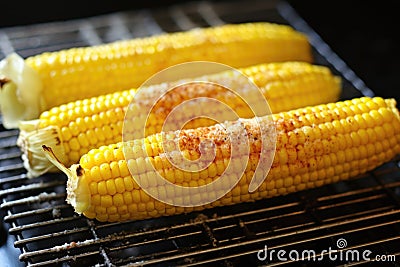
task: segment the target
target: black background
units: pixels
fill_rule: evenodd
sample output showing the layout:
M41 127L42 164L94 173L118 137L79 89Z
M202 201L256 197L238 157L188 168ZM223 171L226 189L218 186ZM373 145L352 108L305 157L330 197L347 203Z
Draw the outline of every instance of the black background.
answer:
M400 58L398 35L400 31L398 25L399 10L395 6L396 1L360 1L289 1L300 14L310 25L355 72L367 85L379 95L386 97L394 97L400 101L400 77L398 73L400 68L399 62Z
M397 41L399 30L396 26L399 13L395 6L396 1L360 1L330 1L322 1L310 0L302 1L288 0L309 24L356 73L370 88L383 97L394 97L400 101L400 78L398 74L400 58L399 45ZM79 1L73 0L65 1L31 1L27 3L7 0L0 3L0 27L16 25L22 25L40 22L70 19L107 13L115 11L130 9L162 7L181 2L176 0L154 1L133 0L123 1L118 0L106 1L92 1L89 5L88 1Z

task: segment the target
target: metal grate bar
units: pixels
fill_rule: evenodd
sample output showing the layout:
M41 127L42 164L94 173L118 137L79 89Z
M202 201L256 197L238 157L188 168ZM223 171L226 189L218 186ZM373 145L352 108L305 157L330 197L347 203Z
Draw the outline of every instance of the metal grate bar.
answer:
M147 10L144 10L140 12L141 18L142 16L143 25L146 29L150 35L156 35L165 33L165 32L162 28L156 21L151 13Z
M21 182L27 179L27 177L26 173L25 173L14 176L11 176L3 178L0 179L0 185L5 184L7 184L17 182Z
M294 203L291 203L275 206L254 210L245 211L230 215L225 215L227 216L222 215L217 217L218 218L210 218L204 219L205 222L215 222L229 219L233 219L239 217L247 216L249 215L261 213L274 210L278 210L284 208L291 207L295 206L299 204L298 202ZM193 222L183 224L160 228L155 229L153 233L160 231L165 231L169 229L173 229L195 225L200 225L203 221L203 220L201 221L191 221ZM117 222L115 223L110 223L106 225L98 225L97 228L100 229L106 227L111 227L116 226L121 224L121 222ZM126 223L130 223L128 222L124 222ZM123 221L122 224L124 224Z
M165 241L165 238L163 237L159 237L161 238L156 239L140 241L141 242L137 242L130 244L123 245L115 247L111 247L110 246L109 251L116 251L128 248L130 248L143 245L147 245L156 244L160 242ZM198 235L202 233L201 231L196 231L198 232L193 232L177 235L173 237L175 238L179 238L193 236L191 237ZM177 252L180 250L175 250L173 251L168 251L171 252Z
M202 227L204 230L200 232L205 232L207 236L211 243L212 248L213 247L217 247L219 243L219 242L213 233L213 230L204 222L201 223Z
M55 232L50 234L46 234L38 236L31 237L16 241L14 244L16 247L20 247L25 245L29 243L41 241L52 238L66 236L79 233L84 233L88 231L90 229L86 227L82 227L80 228L75 228L71 230L67 230L60 232Z
M49 208L44 208L27 211L14 214L11 214L4 217L4 221L8 222L13 221L17 219L22 219L20 218L28 217L45 213L52 212L53 210L60 209L70 208L70 205L56 205Z
M236 253L233 255L231 255L216 257L205 260L203 260L200 262L192 263L181 265L182 264L176 265L180 267L186 266L184 267L197 266L204 265L206 266L211 264L215 264L217 262L222 262L227 260L232 259L239 257L245 256L253 254L256 254L258 250L257 249L254 253L253 251L249 252Z
M54 219L52 220L35 223L22 225L21 226L11 227L9 230L9 232L13 234L18 233L29 230L47 226L56 225L62 223L68 223L68 222L82 219L78 216L73 216L71 217L66 217L59 219Z
M376 190L382 190L382 189L384 186L383 185L379 185L377 186L373 186L365 188L353 190L347 192L339 193L331 195L319 197L317 199L319 202L331 200L336 200L334 199L352 196L356 194L362 194L372 192L376 192ZM394 183L390 183L386 184L385 187L390 188L395 188L400 186L400 182L392 182Z
M132 34L124 22L123 15L119 13L117 14L113 14L110 18L110 25L111 29L110 30L107 34L108 34L107 38L108 40L129 39L133 38Z
M242 222L242 224L252 224L257 223L264 222L277 219L282 219L288 217L294 216L302 214L305 214L306 211L302 210L301 211L291 212L290 213L273 216L266 218L261 218L254 220L246 222ZM237 225L233 224L229 225L227 225L219 227L214 227L214 230L224 230L237 227Z
M10 130L6 131L0 131L0 139L4 139L5 138L17 136L19 132L18 130Z
M330 218L325 219L322 221L326 223L328 222L342 220L354 217L360 217L366 215L373 214L390 211L391 210L395 207L393 206L385 206L385 207L373 209L369 209L364 211L358 212L353 213L345 215L340 215Z
M8 201L4 203L3 202L0 206L1 209L9 209L16 206L25 205L29 205L36 202L46 202L57 199L61 199L65 198L66 194L65 193L59 194L58 194L54 192L50 193L42 193L36 196L32 196L16 200Z
M252 210L246 211L231 215L222 216L215 218L208 218L204 220L207 222L215 222L228 219L234 218L243 217L255 214L267 212L267 211L280 210L282 209L296 206L300 204L299 202L292 202L294 203L289 203L281 205L263 208L262 209Z
M129 264L126 264L120 263L124 261L118 262L117 263L118 266L128 267L135 266L144 266L149 265L160 264L160 261L155 260L154 262L149 264L147 263L148 261L146 257L144 256L139 255L139 256L129 258L128 260L131 261ZM160 255L166 259L171 253L176 252L180 252L178 251L170 251L166 252L161 252ZM200 250L203 247L199 247ZM185 264L184 266L189 266ZM176 266L180 266L178 265L173 265ZM162 266L162 263L161 264Z
M278 231L274 231L276 235L272 238L279 238L286 237L303 233L313 232L314 231L318 231L335 227L345 225L352 223L360 222L377 218L384 216L391 216L389 215L400 213L399 209L394 211L391 210L384 213L375 214L371 214L371 215L359 218L352 218L346 221L340 221L332 223L327 223L323 225L316 225L315 227L311 228L302 229L291 232L284 233L280 234L277 234ZM272 231L268 230L266 231L260 231L256 234L260 236L268 234Z
M9 171L22 170L24 167L22 163L15 163L17 164L13 164L4 166L0 166L0 173Z
M34 190L43 189L54 187L60 185L64 185L65 183L65 181L55 181L51 182L43 183L43 182L32 184L27 185L23 185L19 187L15 187L8 189L0 191L0 197L2 197L9 194L13 194L27 192Z
M387 185L383 182L381 178L373 173L374 174L372 174L374 178L378 183L379 184L383 187L387 195L389 195L392 199L397 205L397 207L400 207L400 196L395 194L392 189L393 187L389 185ZM400 187L400 182L399 182L395 184L398 184Z
M56 35L61 33L66 34L73 32L76 32L80 25L81 20L72 20L67 23L59 22L51 22L47 23L35 24L27 26L18 26L9 28L5 30L11 40L15 40L32 37L35 38L39 37Z
M12 44L8 36L5 32L1 31L0 32L0 49L4 55L6 55L10 54L14 52L14 49Z
M48 51L56 51L64 49L68 49L72 47L82 47L88 44L80 40L79 41L69 42L67 42L59 44L49 45L31 48L21 49L19 51L20 54L25 57L32 55L41 53L44 49Z
M21 152L19 151L15 151L17 152L12 152L4 154L0 154L0 161L6 160L10 160L18 158L21 156ZM1 180L0 182L1 184Z
M267 234L271 233L275 234L277 233L290 231L294 231L297 229L304 229L305 227L309 227L315 225L314 221L302 224L289 226L287 227L283 227L278 229L274 229L267 232L261 233L261 232L258 234ZM238 242L242 242L242 240L246 240L249 238L247 237L246 237L241 236L237 237L229 239L219 240L219 244L221 244L228 243L226 244L232 243L232 241ZM248 225L250 224L245 224Z
M218 15L215 11L213 7L210 3L206 1L203 1L198 4L198 12L207 23L211 26L217 26L225 24L225 23Z
M56 264L58 264L68 262L76 262L80 259L88 258L88 257L97 255L98 253L98 251L93 251L91 252L82 252L76 255L70 256L66 256L59 258L51 259L53 260L42 261L38 263L31 263L27 266L33 267L46 266L53 266ZM24 257L20 257L20 260L24 260L26 258ZM102 265L99 264L95 266L104 266L106 265ZM25 254L21 254L21 256L23 255ZM111 265L107 265L105 266L109 266Z
M80 33L85 41L86 41L88 45L93 46L98 45L103 43L97 33L92 24L88 21L83 21L79 28L80 29Z
M155 29L146 26L142 23L144 22L146 18L145 17L147 15L142 12L136 12L134 18L134 22L130 26L130 30L133 35L133 37L144 37L158 33L158 29L153 30ZM147 17L148 20L151 21L151 17ZM147 16L149 15L148 13Z
M387 196L384 194L381 194L372 196L366 197L362 197L355 199L338 203L323 206L316 208L320 210L335 208L343 206L357 203L370 201L373 200L385 198Z
M196 223L181 225L174 225L167 227L162 227L154 229L147 231L139 232L127 233L126 235L122 236L108 236L103 238L99 238L96 242L101 243L112 241L117 241L125 239L132 239L133 237L137 237L144 236L149 234L164 233L169 231L178 229L183 228L189 226L198 225L202 222L198 222Z
M86 218L86 222L89 227L90 230L95 240L95 242L98 238L98 236L96 232L94 223L91 221L87 219ZM100 253L103 258L106 265L107 266L111 266L111 262L105 250L101 245L100 248Z
M169 11L171 16L178 27L182 30L189 30L197 27L197 25L192 21L190 19L179 6L173 6Z
M299 215L307 213L306 212L305 210L301 210L301 211L290 212L290 213L273 216L266 218L262 218L246 222L243 222L243 224L252 224L269 221L270 220L283 219L287 219L285 218L295 216ZM287 218L289 219L291 218Z
M4 138L0 144L0 149L6 149L15 147L16 139L17 138L12 137L11 138L7 138L7 139Z

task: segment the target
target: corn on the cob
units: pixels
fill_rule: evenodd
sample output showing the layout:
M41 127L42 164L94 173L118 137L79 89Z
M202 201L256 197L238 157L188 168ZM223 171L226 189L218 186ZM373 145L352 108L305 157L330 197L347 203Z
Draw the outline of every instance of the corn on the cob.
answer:
M159 133L142 139L105 146L90 151L81 158L79 164L75 164L68 169L58 162L48 147L43 146L47 157L67 174L67 201L74 207L76 212L101 221L117 221L152 218L160 216L178 214L222 205L226 205L272 197L348 179L371 170L396 156L400 151L400 118L394 99L370 98L362 98L305 108L258 118L266 128L275 127L277 140L275 154L267 179L251 194L248 190L261 151L260 132L256 126L258 119L243 119L207 127L183 130L166 134ZM136 182L128 170L137 170L142 180L148 183L147 188L151 188L153 183L148 171L154 168L169 181L175 184L190 187L208 184L218 179L231 162L235 167L236 161L230 162L230 148L237 140L230 140L222 129L234 128L238 125L245 125L250 149L249 161L243 175L232 179L240 179L238 183L231 191L215 202L197 207L183 207L166 204L150 197ZM170 163L161 144L161 138L178 141L182 154L192 160L200 157L199 144L203 139L210 139L214 141L217 156L207 168L199 173L193 173L179 170ZM179 196L176 191L165 191L163 186L152 188L154 192L172 199ZM182 201L189 203L204 196L190 195ZM219 188L214 188L204 193L209 195L218 193ZM123 152L131 155L126 160Z
M44 111L52 107L75 100L104 94L119 90L123 90L138 86L152 75L165 68L183 62L200 60L220 62L235 67L243 67L261 63L294 60L311 62L312 58L310 46L307 37L303 34L294 30L289 26L262 22L256 23L234 24L208 28L195 29L187 32L181 32L125 41L119 41L114 43L90 47L75 48L54 52L49 52L28 58L24 60L14 53L0 63L0 105L3 115L4 125L8 128L17 128L19 120L35 119Z
M53 147L54 152L64 165L68 166L78 162L80 157L91 149L104 145L120 142L122 138L122 129L125 112L136 91L134 89L61 105L41 114L38 120L28 121L21 123L18 144L22 149L24 162L30 176L34 177L48 171L59 171L43 155L41 145L45 143ZM258 86L270 105L271 110L275 113L305 106L337 101L341 92L340 78L333 75L327 67L315 65L303 62L286 62L263 64L241 69L239 70ZM157 103L154 119L150 120L151 128L147 134L159 133L167 116L173 108L186 100L202 96L220 100L227 104L239 113L240 117L252 117L250 110L243 107L243 103L225 90L220 90L216 87L211 87L206 84L189 84L173 91L173 96ZM246 98L248 83L237 71L228 71L216 74L204 76L192 80L209 81L234 89ZM150 86L142 91L150 99L154 99L173 86L167 82L159 85ZM208 126L207 121L199 120L185 127L191 127ZM142 110L145 102L135 103L138 110ZM185 81L181 80L175 83L180 85ZM135 122L131 127L135 128ZM137 129L138 133L143 129ZM197 106L194 111L199 110Z

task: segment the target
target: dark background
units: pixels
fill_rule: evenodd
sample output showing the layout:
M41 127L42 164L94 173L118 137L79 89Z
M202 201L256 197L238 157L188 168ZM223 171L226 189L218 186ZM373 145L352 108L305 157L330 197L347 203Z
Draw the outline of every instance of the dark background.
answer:
M397 42L398 28L396 19L399 15L394 1L383 0L379 1L335 1L331 0L325 1L308 0L304 1L288 0L310 25L355 72L370 88L383 97L394 97L400 100L400 79L397 74L400 60L399 44ZM175 0L155 1L134 1L130 0L94 1L89 4L85 1L70 0L66 1L31 1L27 3L7 0L0 4L0 27L26 24L75 18L98 15L121 10L143 8L152 8L166 6L184 1Z

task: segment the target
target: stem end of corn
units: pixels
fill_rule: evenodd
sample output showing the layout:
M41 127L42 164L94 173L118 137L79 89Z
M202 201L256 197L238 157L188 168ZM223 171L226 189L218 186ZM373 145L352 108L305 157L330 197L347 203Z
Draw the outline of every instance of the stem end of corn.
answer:
M43 152L47 159L68 176L67 187L67 197L66 201L73 206L76 213L80 214L88 209L90 205L91 200L90 196L90 192L88 184L86 183L86 179L84 174L84 170L79 164L75 164L68 168L62 164L54 153L51 147L45 146L47 145L42 145Z
M44 103L42 96L42 92L43 86L39 74L25 63L24 59L15 53L8 56L0 62L0 78L3 82L0 91L0 110L3 116L3 123L5 128L18 128L18 123L22 120L26 120L36 118L38 117Z
M18 137L17 144L23 153L22 156L24 166L27 170L30 178L39 176L47 172L57 172L58 170L46 157L43 153L42 145L45 144L53 149L52 151L60 162L65 163L66 161L66 156L60 133L58 127L54 126L50 126L45 128L39 129L39 120L33 120L29 121L20 122L20 133Z

